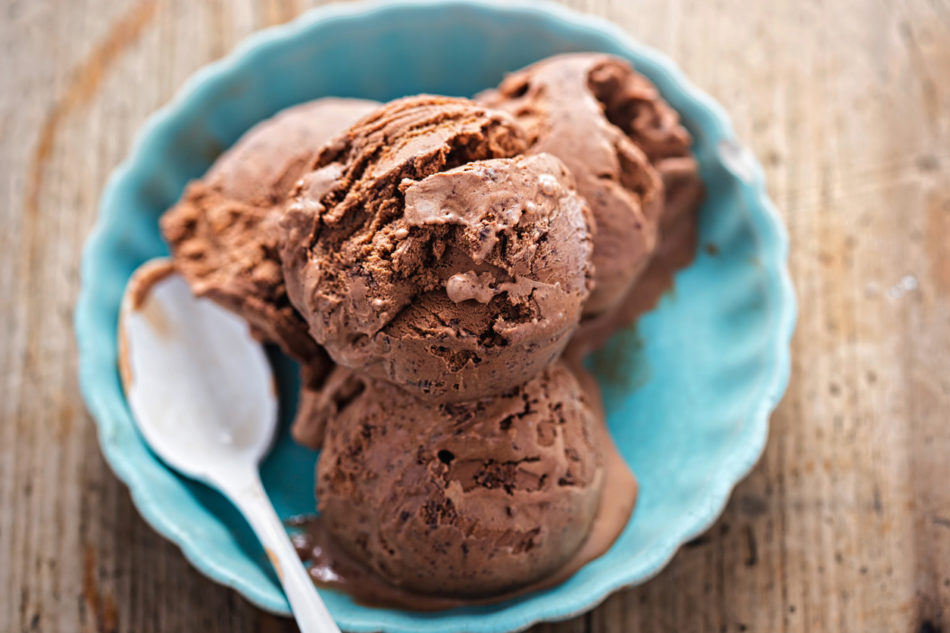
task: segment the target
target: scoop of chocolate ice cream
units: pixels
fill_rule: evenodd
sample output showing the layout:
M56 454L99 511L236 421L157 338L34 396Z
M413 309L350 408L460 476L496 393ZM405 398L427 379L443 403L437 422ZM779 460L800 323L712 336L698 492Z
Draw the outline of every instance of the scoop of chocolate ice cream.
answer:
M584 542L600 502L604 459L597 433L597 404L591 401L567 366L559 361L525 384L495 396L461 404L438 404L420 400L385 382L371 381L330 420L318 466L317 494L322 519L339 545L391 584L421 593L471 597L490 595L530 583L560 568Z
M678 114L661 96L653 83L633 69L628 62L619 58L600 55L590 55L593 64L589 79L590 89L602 105L609 121L624 131L645 154L661 176L664 187L664 205L661 221L661 233L669 232L681 214L696 211L704 196L705 190L699 174L698 164L692 153L692 137L682 125Z
M311 334L339 364L401 386L419 396L438 401L463 401L502 391L534 377L559 355L576 325L588 293L591 248L586 205L574 190L572 177L561 161L550 155L516 156L525 149L524 132L509 116L463 99L422 96L397 100L378 109L321 150L311 171L298 183L283 220L281 254L289 298L308 322Z
M288 300L277 253L278 218L287 194L317 150L334 135L378 106L369 100L321 99L288 109L254 127L216 161L203 179L190 184L182 198L161 220L162 230L171 247L176 267L185 277L197 295L209 297L245 318L259 339L280 344L285 351L300 359L310 359L321 353L308 333L306 324Z

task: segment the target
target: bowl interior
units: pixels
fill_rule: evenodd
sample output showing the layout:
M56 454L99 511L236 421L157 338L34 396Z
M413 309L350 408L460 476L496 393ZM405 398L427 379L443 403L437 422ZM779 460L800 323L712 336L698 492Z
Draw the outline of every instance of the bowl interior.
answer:
M594 50L624 56L655 82L691 130L709 196L701 213L700 246L695 263L677 276L674 289L634 327L617 334L590 362L604 390L610 430L621 452L641 481L641 494L634 517L611 550L559 587L498 605L425 614L366 608L335 592L324 592L329 608L343 627L353 630L420 631L498 631L518 629L540 619L560 619L594 605L610 591L654 575L682 542L704 529L720 511L730 489L759 456L765 439L767 414L784 387L790 300L783 283L784 249L781 233L766 208L760 180L751 184L738 179L721 161L717 148L732 133L717 108L690 88L664 59L630 42L604 23L534 5L510 8L464 2L399 4L323 9L287 26L256 35L229 58L200 72L173 102L148 125L125 166L117 172L104 195L99 226L88 247L83 270L83 294L77 316L84 392L98 421L104 452L150 524L180 545L197 567L267 609L287 613L287 606L263 551L236 511L215 492L171 473L146 449L128 413L116 370L116 322L123 286L139 263L167 252L156 225L161 212L174 203L190 179L201 175L215 158L253 124L290 105L328 95L386 99L422 92L467 96L498 83L504 73L558 52ZM264 483L282 517L313 512L315 454L293 444L285 430L294 405L297 378L294 363L274 353L282 397L283 433L262 469Z

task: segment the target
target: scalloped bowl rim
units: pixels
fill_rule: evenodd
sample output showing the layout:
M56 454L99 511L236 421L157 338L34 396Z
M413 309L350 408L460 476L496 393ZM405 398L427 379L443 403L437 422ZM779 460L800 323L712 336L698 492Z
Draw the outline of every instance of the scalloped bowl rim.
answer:
M158 533L179 546L189 563L212 580L236 590L259 608L281 615L289 615L285 604L278 603L228 569L205 557L200 545L171 522L161 508L152 504L136 468L109 438L109 429L115 424L105 395L97 386L100 369L96 367L85 332L94 327L94 306L90 283L100 266L99 247L118 210L115 201L123 184L165 129L190 102L199 98L206 80L235 72L251 60L258 50L287 38L298 37L321 22L334 18L368 17L378 13L410 7L451 5L519 14L533 13L563 23L569 29L593 31L633 57L649 60L655 73L663 74L682 100L691 102L705 117L703 129L721 141L733 141L734 135L729 117L717 102L692 84L668 57L639 43L618 27L604 19L546 2L488 0L400 0L391 2L372 0L341 5L333 4L313 9L288 23L260 30L244 39L228 55L197 70L168 103L152 114L138 132L126 159L111 173L101 199L98 217L84 247L81 266L81 288L75 313L81 390L97 425L101 449L110 468L128 486L136 510ZM751 416L752 434L720 471L705 503L691 514L688 520L674 527L665 542L655 548L649 562L636 569L599 578L596 588L505 630L522 630L539 622L564 620L593 608L614 592L646 581L661 571L683 544L707 530L721 514L735 485L748 474L763 452L768 434L769 417L784 393L790 375L790 345L797 314L794 292L787 266L788 237L782 220L766 193L763 168L751 155L751 178L741 184L743 189L752 190L753 212L748 216L765 257L761 263L776 317L772 323L770 371ZM475 614L466 621L478 631L497 631L491 623L508 609L490 614ZM342 624L355 631L378 630L379 622L352 618Z

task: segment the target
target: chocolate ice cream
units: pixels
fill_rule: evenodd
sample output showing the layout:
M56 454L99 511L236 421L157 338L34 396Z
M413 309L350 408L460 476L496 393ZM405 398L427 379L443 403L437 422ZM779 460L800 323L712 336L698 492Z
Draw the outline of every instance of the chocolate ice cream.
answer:
M206 296L244 317L258 339L279 344L289 354L299 359L312 359L321 353L307 331L306 324L288 301L277 251L277 221L287 194L302 172L307 162L326 141L378 105L367 100L322 99L288 109L254 127L216 161L204 178L190 184L182 198L162 219L162 229L171 246L175 264L198 296Z
M365 390L367 380L344 366L335 365L327 372L322 364L313 369L305 365L302 370L302 386L296 414L291 427L291 433L295 441L300 444L316 450L322 448L327 424L335 418Z
M612 57L595 54L573 54L552 57L509 75L497 89L480 94L476 99L490 106L503 109L513 114L528 132L531 153L548 152L562 159L576 178L578 191L590 204L595 221L593 262L595 269L595 286L583 311L586 317L601 314L617 304L646 265L655 247L658 221L662 206L663 188L660 177L643 152L626 133L611 120L606 105L617 98L600 78L620 62Z
M592 402L565 364L556 362L526 384L491 397L460 404L437 404L418 399L383 381L363 381L364 387L330 422L318 466L318 499L323 521L339 546L394 586L428 594L475 597L495 594L535 581L561 568L584 543L599 505L604 475L604 448L599 441L598 403Z
M419 396L442 402L462 401L497 393L529 380L557 358L577 324L590 282L590 240L586 205L574 190L573 179L561 161L551 155L517 156L526 148L523 130L511 117L463 99L423 96L389 102L322 149L295 190L282 221L281 255L289 298L308 322L311 334L338 363L372 377L391 381Z
M594 54L577 55L589 58L593 68L590 77L590 88L602 105L609 121L624 131L645 154L661 176L664 184L664 206L661 221L661 233L667 234L683 213L695 213L705 194L705 189L699 174L698 164L692 152L692 137L681 123L678 114L662 97L653 83L633 69L627 61L619 58Z
M298 443L321 450L316 491L321 515L301 524L297 545L316 581L348 592L356 599L407 608L436 609L495 601L560 582L607 549L627 523L636 495L636 482L608 435L597 385L578 363L586 354L660 295L694 249L695 212L703 192L688 134L653 85L620 59L601 54L572 54L549 58L513 74L476 100L420 95L382 104L329 98L289 110L251 130L207 172L161 220L178 268L196 291L243 315L259 339L278 343L302 363L302 394L292 433Z

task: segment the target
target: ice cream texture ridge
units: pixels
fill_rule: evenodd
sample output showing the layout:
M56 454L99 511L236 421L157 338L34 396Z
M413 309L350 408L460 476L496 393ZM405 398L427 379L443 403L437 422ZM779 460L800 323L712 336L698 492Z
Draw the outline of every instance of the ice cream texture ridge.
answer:
M551 57L512 74L472 99L419 94L382 103L329 97L289 108L252 128L182 195L160 220L175 266L197 295L207 297L245 318L255 338L278 346L301 364L301 391L291 435L302 445L318 450L315 518L305 521L297 543L317 583L340 589L367 603L426 610L498 601L563 580L608 548L626 526L636 498L636 481L611 441L596 381L581 366L582 357L650 306L677 268L687 264L695 247L695 220L704 192L689 134L652 84L623 60L602 54L580 53Z

